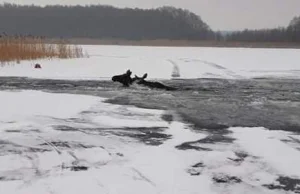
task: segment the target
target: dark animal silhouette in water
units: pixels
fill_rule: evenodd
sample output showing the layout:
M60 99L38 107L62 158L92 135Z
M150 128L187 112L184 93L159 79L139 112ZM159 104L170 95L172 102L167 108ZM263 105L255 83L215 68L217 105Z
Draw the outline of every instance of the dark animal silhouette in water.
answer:
M146 81L145 79L147 78L148 74L146 73L142 76L144 77L139 77L135 75L134 81L137 81L137 84L143 85L148 87L150 88L154 88L168 90L175 90L177 89L169 86L167 86L159 82L154 82Z
M112 77L112 81L121 83L124 85L122 86L128 87L135 82L137 82L137 84L146 86L150 88L154 88L168 90L176 90L176 88L170 87L163 84L159 82L154 82L146 81L145 79L147 78L148 74L146 73L142 76L144 77L138 77L136 74L134 78L131 78L131 76L132 72L129 70L127 70L127 72L121 75L116 75Z
M129 70L127 70L127 72L121 75L117 75L112 77L112 81L121 83L124 85L122 86L129 87L134 81L135 80L131 78L131 76L132 72Z

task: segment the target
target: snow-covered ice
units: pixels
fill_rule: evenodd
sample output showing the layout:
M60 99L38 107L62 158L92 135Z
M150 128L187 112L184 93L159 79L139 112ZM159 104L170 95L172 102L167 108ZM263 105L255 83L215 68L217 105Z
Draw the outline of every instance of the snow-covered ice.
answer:
M165 194L224 193L237 194L242 193L289 193L282 190L269 190L266 185L278 184L277 179L282 176L300 179L299 159L300 155L296 145L286 139L297 141L299 136L290 132L276 131L269 131L263 128L230 128L231 133L223 136L233 141L210 143L203 141L211 136L207 131L194 131L189 125L176 121L167 122L161 118L165 111L141 109L130 106L116 105L105 103L105 98L71 94L48 93L39 91L24 91L0 91L0 105L9 109L1 109L0 126L0 193L11 194L22 194L26 193L35 194L66 194L97 193L123 194L144 193L148 194L161 193ZM151 141L159 140L158 144L152 145ZM151 138L147 138L147 134L156 135ZM172 112L174 117L180 116Z
M261 158L265 162L267 163L282 176L296 177L300 178L300 171L299 167L300 161L300 155L298 150L284 142L284 140L288 139L293 140L293 138L299 139L299 136L294 134L285 132L277 131L270 131L263 128L231 128L234 133L233 137L237 138L237 143L240 144L243 149L249 153Z
M114 75L122 73L130 68L134 74L143 75L146 71L149 75L149 78L158 79L170 79L173 71L174 65L178 67L181 78L220 78L239 79L259 77L278 77L299 78L299 73L300 69L299 62L300 51L297 49L264 49L242 48L226 48L182 47L146 47L124 46L91 46L83 45L83 50L89 54L89 58L54 60L42 60L21 62L21 64L13 64L1 67L0 76L18 76L38 78L59 79L92 79L96 80L105 79L109 79ZM33 69L35 62L42 64L42 69Z
M89 96L79 95L76 96L68 94L57 94L47 95L46 96L44 92L27 90L22 92L0 91L0 106L3 112L1 112L0 117L0 121L13 121L16 119L24 118L24 119L28 120L28 117L46 117L67 118L71 117L77 114L88 107L91 106L99 101L99 98Z

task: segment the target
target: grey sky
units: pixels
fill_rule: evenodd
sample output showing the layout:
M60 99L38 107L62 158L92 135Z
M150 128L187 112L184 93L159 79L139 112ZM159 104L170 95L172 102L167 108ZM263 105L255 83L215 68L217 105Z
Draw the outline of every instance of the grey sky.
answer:
M119 7L130 7L153 8L165 5L169 5L177 7L189 9L199 15L214 30L234 30L247 28L254 29L269 28L281 26L286 26L294 16L300 16L300 0L0 0L0 2L6 2L22 4L37 4L41 5L52 4L82 4L80 5L89 4L102 4L111 5Z

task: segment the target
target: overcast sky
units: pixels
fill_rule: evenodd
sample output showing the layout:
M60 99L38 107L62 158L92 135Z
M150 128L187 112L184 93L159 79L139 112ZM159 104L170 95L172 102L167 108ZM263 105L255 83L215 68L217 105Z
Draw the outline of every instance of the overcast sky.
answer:
M52 4L82 4L80 5L89 4L102 4L111 5L119 7L155 8L160 6L167 5L188 9L194 12L198 15L214 30L239 30L247 28L253 29L270 28L281 26L286 26L294 16L300 16L300 0L0 0L0 2L5 2L21 4L37 4L41 5Z

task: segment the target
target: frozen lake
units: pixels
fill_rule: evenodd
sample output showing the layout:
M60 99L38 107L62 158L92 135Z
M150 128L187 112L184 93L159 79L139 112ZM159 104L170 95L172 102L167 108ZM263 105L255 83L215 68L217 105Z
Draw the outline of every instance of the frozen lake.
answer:
M147 71L149 78L158 79L170 79L174 65L178 66L181 78L219 78L238 79L267 77L292 78L299 78L300 64L300 50L294 49L263 49L241 48L229 48L169 47L141 47L119 46L82 46L84 53L88 53L89 58L74 59L66 60L40 60L33 62L24 62L20 65L5 66L0 72L0 76L21 76L37 78L68 79L110 79L112 75L123 73L128 69L132 70L133 74L142 75ZM33 64L36 62L40 63L43 68L37 71L33 71Z
M0 67L0 193L9 194L100 194L194 194L198 193L213 194L225 193L232 194L248 193L267 194L292 194L300 192L300 79L299 51L290 49L186 48L107 46L82 46L89 54L89 58L60 60L43 60ZM135 84L128 88L123 88L120 84L110 81L112 75L123 73L128 69L139 75L148 73L150 78L159 79L166 84L179 89L175 91L153 90ZM170 80L174 65L179 67L181 79ZM34 62L41 63L42 69L33 69Z

